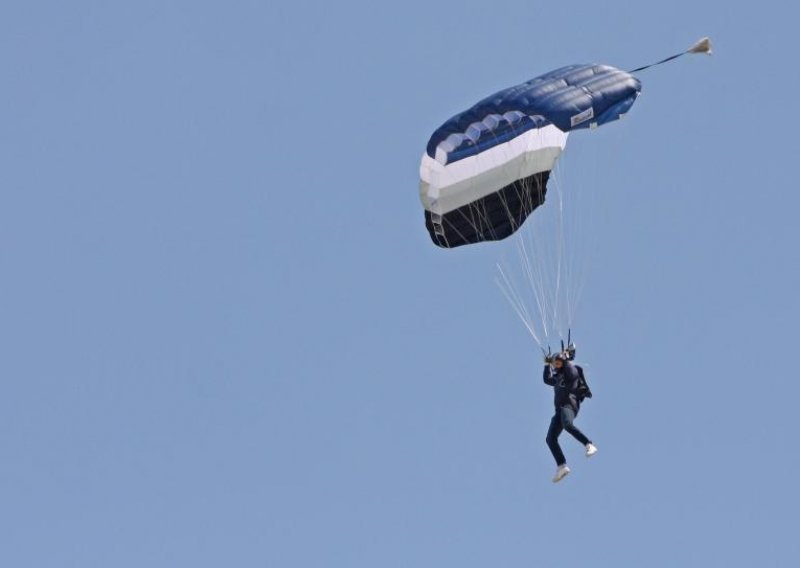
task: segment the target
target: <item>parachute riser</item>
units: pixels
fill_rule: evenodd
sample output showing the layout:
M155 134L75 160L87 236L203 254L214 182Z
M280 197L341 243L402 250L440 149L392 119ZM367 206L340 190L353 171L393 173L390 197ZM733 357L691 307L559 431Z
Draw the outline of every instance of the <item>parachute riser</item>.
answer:
M540 347L544 356L546 362L550 363L557 355L563 355L567 360L572 361L575 359L576 350L576 346L571 339L571 329L568 329L568 336L566 346L563 338L560 342L560 350L557 354L553 354L549 344L546 352L543 347Z

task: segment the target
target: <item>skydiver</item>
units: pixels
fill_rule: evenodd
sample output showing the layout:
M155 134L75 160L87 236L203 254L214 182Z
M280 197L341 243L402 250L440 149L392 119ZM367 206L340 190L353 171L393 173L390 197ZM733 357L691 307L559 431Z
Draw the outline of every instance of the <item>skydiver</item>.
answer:
M546 439L547 444L557 464L557 470L552 480L555 484L564 478L570 471L564 455L558 442L558 437L564 429L585 446L587 458L593 456L598 450L587 437L573 424L578 413L580 404L584 397L591 397L591 392L582 377L582 369L570 361L572 353L567 351L551 356L546 356L543 377L544 383L554 387L554 395L555 413L551 420Z

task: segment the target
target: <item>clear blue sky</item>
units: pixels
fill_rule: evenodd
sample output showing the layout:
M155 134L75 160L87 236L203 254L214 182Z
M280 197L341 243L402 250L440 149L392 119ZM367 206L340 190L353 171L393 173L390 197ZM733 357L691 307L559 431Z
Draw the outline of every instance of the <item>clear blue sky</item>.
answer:
M147 0L127 3L10 1L0 4L0 342L0 565L17 568L300 567L790 566L796 561L798 504L797 385L798 252L796 12L785 3L493 2L167 2ZM629 69L677 52L705 34L714 39L715 56L689 58L642 75L643 93L626 120L572 138L565 157L570 181L595 185L604 207L596 223L598 248L575 331L595 395L578 420L601 450L589 463L571 439L564 444L574 472L562 485L550 484L553 464L544 442L553 396L541 383L539 356L494 284L494 265L503 245L443 251L429 243L417 194L419 159L429 135L444 119L495 90L573 62L602 62Z

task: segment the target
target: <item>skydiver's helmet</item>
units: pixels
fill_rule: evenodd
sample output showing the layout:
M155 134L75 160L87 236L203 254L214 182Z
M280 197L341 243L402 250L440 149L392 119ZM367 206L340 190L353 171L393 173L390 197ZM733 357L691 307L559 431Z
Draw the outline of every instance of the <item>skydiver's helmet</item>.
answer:
M568 360L568 356L564 353L562 352L554 355L552 358L553 361L558 361L565 362Z
M574 343L570 343L564 352L567 358L567 359L571 361L575 359L576 349L576 347Z

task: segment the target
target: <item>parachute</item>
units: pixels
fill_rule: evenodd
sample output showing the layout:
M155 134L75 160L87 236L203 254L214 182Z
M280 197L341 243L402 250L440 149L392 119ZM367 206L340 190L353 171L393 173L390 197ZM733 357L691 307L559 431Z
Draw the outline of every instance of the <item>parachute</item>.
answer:
M568 133L573 130L596 127L619 118L630 109L642 89L640 81L631 74L607 65L588 64L567 66L489 96L469 109L449 119L432 134L420 164L420 195L425 211L425 223L433 243L444 248L504 239L515 232L536 208L544 203L549 175L566 145Z
M560 68L489 96L448 120L433 132L421 160L419 192L424 211L425 225L433 243L442 248L454 248L489 241L499 241L514 235L537 208L544 204L551 176L572 131L595 128L622 118L631 108L641 91L641 81L633 74L691 53L711 53L710 40L703 38L683 52L627 72L608 65L596 64L576 64ZM552 337L563 337L572 325L585 270L574 261L580 248L565 215L578 208L574 198L566 208L566 198L556 183L557 206L555 215L532 221L534 228L547 231L534 237L534 230L517 240L519 257L518 270L532 292L532 301L527 301L510 269L498 263L499 276L497 283L533 338L543 350ZM585 228L587 223L577 223L577 228Z

